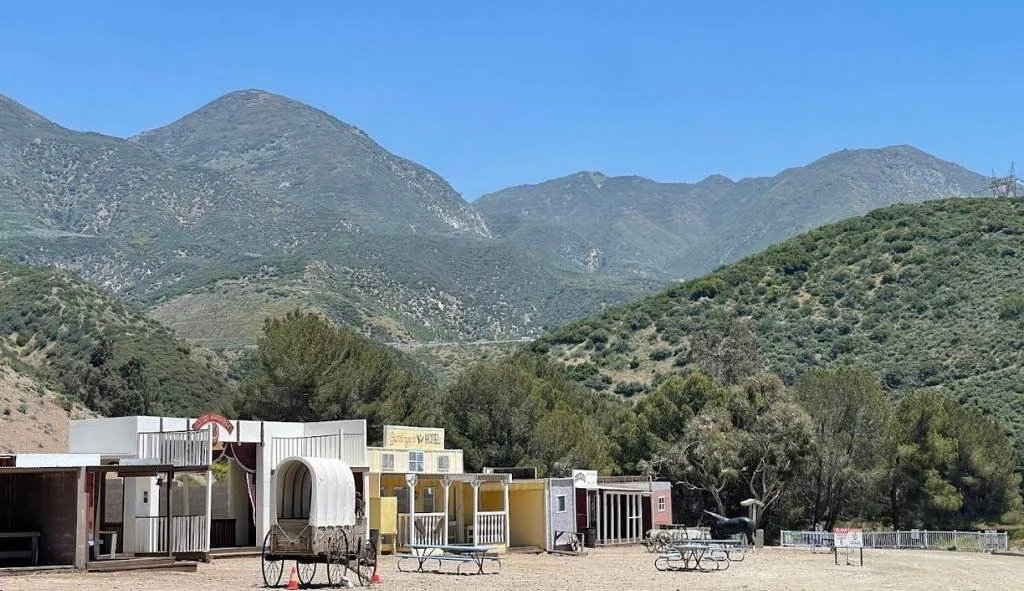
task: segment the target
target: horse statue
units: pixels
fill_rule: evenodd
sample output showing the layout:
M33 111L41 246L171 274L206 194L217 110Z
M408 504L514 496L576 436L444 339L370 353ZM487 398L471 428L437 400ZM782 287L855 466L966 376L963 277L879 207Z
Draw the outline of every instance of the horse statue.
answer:
M754 521L747 517L728 518L713 512L705 510L704 512L708 514L714 518L710 527L712 539L719 540L723 539L727 536L738 533L744 533L749 545L753 546L755 542L754 538L756 525Z

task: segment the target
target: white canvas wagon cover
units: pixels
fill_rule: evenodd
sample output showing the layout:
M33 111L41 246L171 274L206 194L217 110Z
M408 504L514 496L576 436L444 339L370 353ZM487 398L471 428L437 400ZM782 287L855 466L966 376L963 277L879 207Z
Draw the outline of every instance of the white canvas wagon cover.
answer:
M353 474L349 466L341 459L310 457L288 457L281 461L275 472L274 483L275 502L273 506L276 520L295 519L306 519L311 527L322 527L355 525L356 488Z

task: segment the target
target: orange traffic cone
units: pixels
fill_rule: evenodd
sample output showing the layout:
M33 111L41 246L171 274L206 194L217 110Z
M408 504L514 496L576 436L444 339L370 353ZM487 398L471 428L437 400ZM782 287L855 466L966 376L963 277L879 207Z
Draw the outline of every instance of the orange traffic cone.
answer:
M290 576L287 587L288 590L299 590L298 582L296 574L296 567L291 568Z

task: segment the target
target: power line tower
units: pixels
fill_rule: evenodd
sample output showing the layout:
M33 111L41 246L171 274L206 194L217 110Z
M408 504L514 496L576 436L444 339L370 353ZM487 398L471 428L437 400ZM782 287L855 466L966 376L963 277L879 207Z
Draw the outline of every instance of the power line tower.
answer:
M1010 172L1008 176L1000 177L996 177L993 170L992 180L988 186L994 197L1017 197L1017 179L1015 175L1015 170L1014 165L1011 161Z

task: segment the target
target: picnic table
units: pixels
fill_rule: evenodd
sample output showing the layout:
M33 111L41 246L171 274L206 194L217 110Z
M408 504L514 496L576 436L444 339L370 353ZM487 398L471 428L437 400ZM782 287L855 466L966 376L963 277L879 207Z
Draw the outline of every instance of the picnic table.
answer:
M0 532L0 539L30 539L30 549L22 550L18 550L0 551L0 559L7 558L30 558L33 566L38 566L38 539L41 532L31 531L22 531L18 532Z
M477 574L484 574L484 564L488 561L496 562L500 568L500 560L494 555L489 555L493 548L487 546L461 545L414 544L408 546L413 553L398 554L398 569L403 572L401 567L402 559L415 560L418 564L416 572L423 572L423 564L430 560L437 560L439 570L441 562L458 562L457 572L461 572L461 565L470 561L477 565Z
M733 540L706 540L675 543L667 547L655 561L655 568L661 571L695 571L708 572L722 570L726 570L732 562L742 561L745 556L745 551L740 542ZM714 569L708 565L707 560L714 564ZM738 556L732 556L738 551Z

